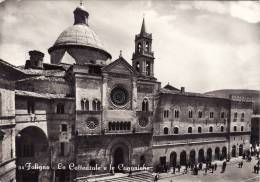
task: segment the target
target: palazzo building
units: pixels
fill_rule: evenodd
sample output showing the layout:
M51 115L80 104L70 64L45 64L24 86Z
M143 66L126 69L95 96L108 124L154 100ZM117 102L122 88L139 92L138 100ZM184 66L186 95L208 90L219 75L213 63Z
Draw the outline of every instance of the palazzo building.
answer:
M128 166L143 165L153 167L154 170L163 166L183 165L189 162L203 162L241 156L245 150L249 149L251 124L252 102L249 98L232 96L228 98L214 97L210 95L186 92L184 88L177 89L169 84L163 88L154 76L154 61L160 61L155 59L152 49L152 35L146 31L145 20L143 19L141 30L135 37L135 48L132 58L132 65L120 54L116 60L112 61L112 57L106 49L99 38L87 23L89 14L83 6L79 6L74 11L74 24L63 31L48 51L50 55L50 63L43 63L44 54L35 50L29 52L30 58L23 66L17 67L0 60L0 153L0 177L6 181L15 181L15 158L16 160L16 181L23 182L35 181L46 182L51 180L63 182L71 181L89 175L93 171L85 170L69 170L69 166L100 166L101 170L95 173L109 173L109 165L115 166L116 172L120 171L117 167L119 163ZM45 167L42 171L37 165Z

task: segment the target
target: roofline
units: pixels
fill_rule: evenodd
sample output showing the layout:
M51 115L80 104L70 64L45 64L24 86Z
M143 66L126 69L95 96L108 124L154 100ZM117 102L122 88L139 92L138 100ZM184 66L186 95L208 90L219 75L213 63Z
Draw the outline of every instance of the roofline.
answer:
M103 49L89 46L84 45L68 44L66 45L54 45L48 49L48 52L49 54L53 51L57 49L64 48L71 48L69 47L78 48L82 48L80 49L89 48L95 50L96 50L100 51L104 53L111 59L112 59L112 57L110 53Z

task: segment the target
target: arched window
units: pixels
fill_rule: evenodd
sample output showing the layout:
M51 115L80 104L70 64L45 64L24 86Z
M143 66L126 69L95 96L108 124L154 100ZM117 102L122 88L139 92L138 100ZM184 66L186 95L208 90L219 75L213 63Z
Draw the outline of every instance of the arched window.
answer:
M174 116L175 118L179 118L179 110L175 110L174 112Z
M85 104L83 98L81 101L81 110L84 110Z
M224 126L221 126L221 132L224 132Z
M138 43L138 47L136 48L138 48L138 52L141 53L141 46L142 48L141 43Z
M149 49L149 42L147 41L145 45L145 49L148 53Z
M85 100L84 106L84 110L87 110L88 112L89 108L89 101L87 100Z
M245 122L244 121L245 114L243 112L241 115L241 122Z
M234 133L235 132L237 131L237 127L235 125L233 128Z
M178 131L178 127L174 127L174 131L173 129L174 133L174 134L178 134L179 130Z
M144 98L143 102L142 103L142 111L148 112L149 110L149 103L147 98Z
M199 111L198 114L198 118L202 118L202 111Z
M83 110L87 110L88 112L89 108L89 101L85 98L84 97L81 101L81 109Z
M241 131L244 131L244 127L242 125L241 127Z
M140 72L140 63L138 62L136 62L136 71L139 72Z
M164 129L164 134L168 134L168 130L169 130L166 126Z
M199 125L198 129L198 133L201 133L202 131L202 129Z
M236 111L234 114L234 118L236 119L238 115L238 113Z
M109 131L112 130L112 123L110 121L108 124Z
M189 118L192 118L193 117L193 113L192 110L189 110Z
M64 104L60 103L58 105L57 103L56 113L59 114L64 114Z
M189 127L188 129L188 133L192 133L192 127Z
M101 110L101 103L98 99L94 99L92 103L92 108L94 111L98 111Z
M164 110L164 118L168 118L169 116L169 110Z
M225 114L224 112L221 112L221 118L224 118Z
M127 130L130 130L131 128L131 123L129 121L127 124Z
M150 76L151 64L150 62L146 62L146 75Z
M116 130L119 130L120 128L120 123L118 122L116 122Z
M211 125L209 128L209 132L213 132L213 127Z

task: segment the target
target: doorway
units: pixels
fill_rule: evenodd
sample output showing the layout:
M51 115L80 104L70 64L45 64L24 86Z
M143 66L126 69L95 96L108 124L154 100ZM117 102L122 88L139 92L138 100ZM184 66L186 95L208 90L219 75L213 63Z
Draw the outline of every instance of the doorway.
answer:
M114 162L113 160L113 165L115 168L115 172L122 172L122 169L119 168L120 165L124 164L124 153L122 148L121 147L117 147L119 148L116 148L113 154L113 156Z

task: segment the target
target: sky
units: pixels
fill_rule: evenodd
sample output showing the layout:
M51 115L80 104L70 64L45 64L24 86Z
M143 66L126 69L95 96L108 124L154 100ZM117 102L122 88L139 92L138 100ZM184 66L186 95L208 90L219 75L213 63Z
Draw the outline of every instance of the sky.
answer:
M89 12L89 26L95 31L111 54L113 60L117 59L121 49L124 58L131 64L131 57L134 50L134 38L140 31L143 16L145 17L147 33L152 33L153 39L152 47L155 57L155 63L154 67L155 77L164 85L168 83L177 88L184 86L189 92L204 92L221 89L247 89L260 90L260 1L183 1L161 0L124 0L83 0L83 4ZM49 55L47 51L54 43L62 31L73 24L73 11L79 4L79 0L0 0L0 58L14 65L23 65L28 57L28 50L39 50L45 53L44 62L49 63Z

